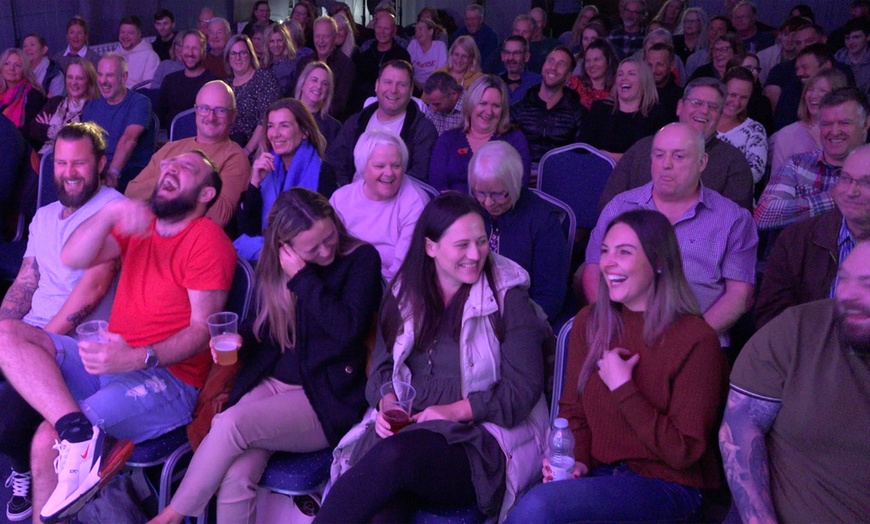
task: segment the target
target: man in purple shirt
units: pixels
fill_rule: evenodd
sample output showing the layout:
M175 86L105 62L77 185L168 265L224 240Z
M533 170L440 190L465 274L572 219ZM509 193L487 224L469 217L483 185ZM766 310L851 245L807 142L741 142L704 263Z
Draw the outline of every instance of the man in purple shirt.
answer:
M750 213L722 195L701 185L700 175L707 163L707 155L704 151L704 139L700 132L685 124L675 123L664 127L654 137L651 154L652 182L619 194L605 206L588 243L582 277L583 289L590 303L596 301L601 243L609 222L623 212L635 209L652 209L663 213L673 225L681 252L684 270L705 319L719 334L723 347L729 346L728 330L746 310L754 289L757 235ZM633 285L626 280L617 285Z

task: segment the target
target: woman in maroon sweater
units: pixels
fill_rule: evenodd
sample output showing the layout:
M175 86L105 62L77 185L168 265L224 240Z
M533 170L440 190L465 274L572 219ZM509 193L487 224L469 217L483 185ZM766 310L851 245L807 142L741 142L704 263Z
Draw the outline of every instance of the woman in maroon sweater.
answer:
M638 210L622 214L610 223L602 247L598 297L610 297L580 311L575 319L570 342L565 384L560 401L560 416L567 419L576 441L574 479L554 482L546 458L543 466L544 482L524 496L509 517L508 522L559 522L642 521L675 522L687 520L701 506L700 488L718 487L715 434L727 384L727 366L714 330L705 323L683 273L681 259L672 226L665 217L656 211Z

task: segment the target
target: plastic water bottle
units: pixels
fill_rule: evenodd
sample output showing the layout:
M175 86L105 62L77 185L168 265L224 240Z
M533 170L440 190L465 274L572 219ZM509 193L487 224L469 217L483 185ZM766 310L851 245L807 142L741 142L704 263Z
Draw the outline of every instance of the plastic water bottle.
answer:
M571 479L575 461L573 451L574 451L575 439L568 425L568 421L564 418L557 418L550 432L549 439L549 459L554 481L561 480Z

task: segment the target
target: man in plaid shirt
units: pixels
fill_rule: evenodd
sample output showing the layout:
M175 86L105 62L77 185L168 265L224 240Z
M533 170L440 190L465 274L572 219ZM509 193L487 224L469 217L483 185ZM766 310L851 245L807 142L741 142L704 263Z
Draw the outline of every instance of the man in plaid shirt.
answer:
M622 24L610 32L608 38L618 52L620 60L630 56L642 48L645 35L645 28L643 23L646 17L647 6L645 0L620 0L619 9Z
M862 92L852 87L843 87L828 93L820 102L820 117L819 126L822 149L792 156L773 176L762 194L754 211L754 218L759 229L779 229L791 223L817 215L834 208L834 202L831 193L844 162L850 152L866 142L867 131L870 126L870 105Z

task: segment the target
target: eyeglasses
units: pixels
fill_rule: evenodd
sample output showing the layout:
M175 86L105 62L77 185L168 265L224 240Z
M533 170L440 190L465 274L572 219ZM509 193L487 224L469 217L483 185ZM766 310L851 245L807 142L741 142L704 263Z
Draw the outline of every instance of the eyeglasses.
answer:
M207 105L195 105L194 108L197 115L201 117L207 117L212 111L216 117L221 118L226 117L229 112L233 110L233 109L222 107L211 107Z
M858 190L862 192L870 191L870 176L866 176L861 178L854 178L845 174L841 174L836 181L837 185L847 188L851 188L853 183L854 183Z
M732 46L728 45L729 46L725 46L713 47L712 50L713 54L731 52L732 50Z
M721 105L716 103L703 100L695 98L685 100L694 108L700 108L705 105L710 111L715 112L719 112L721 108Z
M762 69L761 67L741 66L743 67L751 72L755 73L759 73Z
M509 192L488 192L478 191L472 190L472 194L478 201L483 202L488 198L497 203L502 203L506 201L509 197Z
M230 58L234 58L238 57L241 58L248 57L250 53L246 50L241 50L243 51L231 51L229 52L229 56Z

